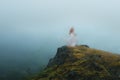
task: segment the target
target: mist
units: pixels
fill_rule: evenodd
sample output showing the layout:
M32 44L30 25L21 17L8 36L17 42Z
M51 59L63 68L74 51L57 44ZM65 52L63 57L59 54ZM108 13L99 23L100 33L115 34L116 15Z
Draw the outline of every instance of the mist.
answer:
M0 68L0 74L5 74L10 71L18 70L18 71L22 70L24 71L28 69L29 68L31 68L32 72L36 72L40 70L40 66L46 65L50 58L52 58L55 54L57 50L57 48L66 45L66 41L69 35L69 29L73 26L74 26L76 34L77 34L78 42L79 45L84 44L89 45L90 47L99 49L115 53L119 53L120 51L120 43L119 45L120 38L119 33L120 35L120 1L118 0L70 0L65 0L67 1L61 0L19 0L21 1L15 0L0 0Z

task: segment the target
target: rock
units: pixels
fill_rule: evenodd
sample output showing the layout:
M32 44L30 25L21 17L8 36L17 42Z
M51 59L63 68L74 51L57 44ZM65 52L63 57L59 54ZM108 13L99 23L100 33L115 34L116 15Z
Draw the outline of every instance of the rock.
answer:
M80 45L83 47L90 48L88 45Z
M63 48L58 48L57 53L55 57L49 60L48 66L57 65L59 65L64 64L64 63L67 57L68 59L69 55L65 53L67 52L67 51L66 47L61 47Z
M76 60L74 57L72 57L71 53L67 46L64 46L60 48L59 47L56 54L54 58L50 59L48 64L47 67L49 67L53 65L61 65L65 63L67 61L68 61L72 62Z
M56 57L54 57L50 59L48 64L46 68L36 78L32 79L33 80L120 80L120 55L111 53L110 52L106 52L104 51L91 48L89 46L85 45L79 45L81 46L69 47L65 46L58 48L57 52L55 56Z

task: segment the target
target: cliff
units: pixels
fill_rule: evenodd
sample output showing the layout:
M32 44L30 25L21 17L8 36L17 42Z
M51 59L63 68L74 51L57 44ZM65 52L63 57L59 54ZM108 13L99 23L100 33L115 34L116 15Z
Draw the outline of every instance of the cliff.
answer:
M32 78L32 80L120 80L120 55L100 50L89 48L89 46L85 45L80 45L82 46L71 47L67 47L65 46L58 48L57 52L54 58L50 59L50 60L46 68L41 72L37 75Z

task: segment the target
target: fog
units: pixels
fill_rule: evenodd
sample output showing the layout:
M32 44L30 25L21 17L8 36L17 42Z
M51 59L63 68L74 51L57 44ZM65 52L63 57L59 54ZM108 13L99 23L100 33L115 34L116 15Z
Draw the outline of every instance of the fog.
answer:
M90 46L90 47L99 49L115 53L120 53L120 43L119 45L120 38L119 33L120 35L120 1L118 0L64 0L12 0L0 0L0 68L0 74L2 74L9 71L18 70L26 70L30 67L35 73L39 70L41 65L46 65L49 59L55 55L57 48L66 45L66 41L68 37L69 33L68 32L71 27L74 26L77 36L79 43L77 44L85 44Z

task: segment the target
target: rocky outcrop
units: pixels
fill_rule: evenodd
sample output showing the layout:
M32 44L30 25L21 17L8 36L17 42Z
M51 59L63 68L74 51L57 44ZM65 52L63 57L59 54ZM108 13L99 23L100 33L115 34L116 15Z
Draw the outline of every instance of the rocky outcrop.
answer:
M54 58L50 59L48 65L46 66L50 67L54 65L61 65L68 61L71 61L72 62L76 60L73 56L71 51L66 47L68 46L64 46L60 48L59 47L56 54Z
M100 50L93 49L86 45L80 45L82 46L70 47L65 46L58 48L58 49L56 54L54 58L50 59L50 60L46 68L37 76L32 79L33 80L120 80L120 55L107 52Z

